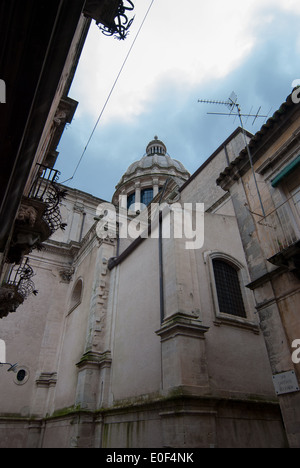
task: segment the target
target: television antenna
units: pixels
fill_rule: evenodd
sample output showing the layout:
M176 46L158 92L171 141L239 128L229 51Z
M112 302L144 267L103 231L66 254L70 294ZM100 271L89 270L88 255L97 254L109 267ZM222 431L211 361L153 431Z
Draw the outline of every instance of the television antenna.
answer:
M223 105L227 107L230 113L208 113L208 115L231 116L239 117L240 122L244 138L245 146L247 149L248 156L256 187L257 192L263 215L264 218L266 215L262 201L261 195L259 189L256 175L253 164L253 160L250 149L247 139L246 133L243 121L243 117L247 117L247 119L254 116L253 125L258 118L266 118L269 116L261 115L260 116L261 106L258 110L256 114L243 114L241 111L241 107L238 101L238 97L233 91L227 101L215 100L198 100L199 103L215 104L219 105Z

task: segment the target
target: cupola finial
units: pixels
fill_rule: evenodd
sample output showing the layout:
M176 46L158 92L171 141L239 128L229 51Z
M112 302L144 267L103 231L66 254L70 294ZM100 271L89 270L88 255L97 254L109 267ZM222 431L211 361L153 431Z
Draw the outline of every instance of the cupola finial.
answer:
M148 156L151 156L155 154L165 156L167 152L167 149L165 145L162 141L160 141L157 135L156 135L153 140L149 143L147 147L146 152Z

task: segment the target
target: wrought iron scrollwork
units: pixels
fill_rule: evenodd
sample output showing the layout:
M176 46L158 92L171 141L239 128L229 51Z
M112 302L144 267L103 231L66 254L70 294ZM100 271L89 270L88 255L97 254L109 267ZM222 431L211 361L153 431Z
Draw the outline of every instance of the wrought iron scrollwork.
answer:
M18 265L12 267L8 276L0 288L0 318L5 318L10 312L15 312L20 305L32 294L37 296L38 292L32 279L34 273L32 268L29 264L28 258L26 258Z
M37 295L38 291L35 289L35 285L32 279L35 275L33 270L29 263L29 259L26 257L20 265L15 265L11 270L10 274L6 283L7 286L11 286L16 288L17 292L22 296L23 300L27 299L31 294Z
M45 199L45 203L48 204L44 214L44 218L49 225L52 233L60 229L64 230L67 224L62 222L61 212L60 211L59 206L62 200L65 198L67 191L60 189L56 184L52 184L48 189L47 196Z
M99 29L107 36L111 36L115 35L116 39L123 40L128 36L130 28L134 20L134 17L129 20L125 12L134 10L134 3L130 0L119 0L119 4L114 22L108 25L98 24ZM125 7L124 2L127 2Z
M62 200L66 197L67 191L60 188L57 182L59 178L60 172L56 170L50 169L39 164L40 172L31 189L29 197L39 200L46 204L46 208L43 217L49 226L52 235L56 230L60 229L64 230L67 225L62 222L59 206Z

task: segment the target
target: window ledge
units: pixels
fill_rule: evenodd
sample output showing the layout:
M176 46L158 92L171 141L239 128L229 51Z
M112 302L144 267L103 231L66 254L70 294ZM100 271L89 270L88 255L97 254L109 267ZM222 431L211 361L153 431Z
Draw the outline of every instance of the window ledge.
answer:
M224 314L219 314L214 321L214 325L219 327L223 325L227 325L236 327L244 329L251 331L255 334L259 335L260 333L260 329L259 325L249 320L238 317L231 316Z

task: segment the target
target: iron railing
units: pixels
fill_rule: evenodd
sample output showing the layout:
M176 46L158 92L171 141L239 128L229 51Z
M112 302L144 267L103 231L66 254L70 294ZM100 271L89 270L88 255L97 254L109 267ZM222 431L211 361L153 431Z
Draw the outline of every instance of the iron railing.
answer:
M32 280L34 273L29 263L28 258L24 258L20 263L13 266L10 271L7 278L3 282L0 288L0 319L7 317L11 313L16 311L21 304L32 294L37 295L38 293Z
M24 301L26 299L32 294L37 295L38 291L35 289L35 285L33 281L32 282L32 277L35 275L33 270L29 263L29 258L24 258L21 264L15 265L11 268L10 272L4 284L6 286L14 288L18 294L20 294Z
M58 183L60 172L57 170L51 169L45 166L38 164L37 166L38 172L37 176L33 183L29 193L29 198L31 198L42 202L47 206L43 216L44 220L47 222L52 234L59 229L65 230L66 224L62 222L59 206L61 202L65 197L67 192L59 187Z
M300 218L297 214L297 208L295 208L295 212L292 208L292 204L294 195L258 222L261 227L260 233L263 238L263 244L266 251L267 258L270 258L278 254L283 252L295 244L300 240ZM296 193L299 194L300 190Z
M105 21L101 24L100 22L98 25L99 29L106 35L111 36L115 36L118 40L123 40L127 37L134 18L129 20L126 14L128 10L129 11L134 10L134 3L130 0L119 0L119 2L116 16L113 22L107 23ZM126 2L126 5L123 3Z

